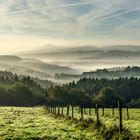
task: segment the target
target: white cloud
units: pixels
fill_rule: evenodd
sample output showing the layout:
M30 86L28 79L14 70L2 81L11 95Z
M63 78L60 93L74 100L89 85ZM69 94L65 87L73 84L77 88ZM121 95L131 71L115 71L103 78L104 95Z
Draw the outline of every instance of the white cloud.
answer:
M17 35L15 34L22 35L28 35L45 36L49 38L73 39L78 38L76 39L84 38L88 39L95 38L99 39L100 38L108 38L112 39L118 36L126 39L131 37L127 33L126 35L125 29L129 30L133 30L133 37L139 34L136 32L140 32L140 25L137 25L137 29L131 29L132 25L136 25L139 20L138 19L140 15L140 0L131 1L133 0L114 0L116 1L108 0L70 0L72 1L66 0L21 0L23 1L15 0L0 0L0 34L6 34L13 35L11 34ZM131 19L129 15L133 16L133 11L137 11L137 17L135 14L135 19ZM127 25L131 23L131 27ZM127 19L126 17L127 14Z

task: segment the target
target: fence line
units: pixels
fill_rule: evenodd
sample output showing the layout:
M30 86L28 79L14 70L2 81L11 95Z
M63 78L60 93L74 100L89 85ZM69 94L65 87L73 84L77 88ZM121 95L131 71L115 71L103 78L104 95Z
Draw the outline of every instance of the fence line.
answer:
M47 108L48 112L58 116L69 117L73 119L75 118L75 111L77 107L78 106L73 106L67 105L69 106L47 106ZM96 103L96 107L94 108L91 107L87 108L90 110L86 110L88 109L84 107L83 106L79 106L78 110L79 110L78 112L80 116L80 120L84 120L84 115L90 115L91 118L91 116L94 112L93 112L94 110L92 109L95 109L95 114L97 124L99 124L100 123L99 110L100 109ZM119 125L118 123L119 128L119 132L121 135L123 128L122 113L122 104L119 100L118 103L118 111ZM126 116L128 120L129 118L129 111L127 106L126 111ZM102 116L105 116L105 107L102 107L102 112L101 110ZM113 106L112 108L112 117L116 116L115 115L115 111ZM66 112L64 115L64 110L66 107Z

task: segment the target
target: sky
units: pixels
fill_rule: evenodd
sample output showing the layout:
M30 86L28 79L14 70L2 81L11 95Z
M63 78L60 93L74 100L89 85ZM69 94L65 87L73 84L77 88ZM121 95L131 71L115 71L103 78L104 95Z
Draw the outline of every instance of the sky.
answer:
M50 44L66 46L83 45L95 45L99 46L124 44L127 45L140 45L140 0L77 0L0 0L0 53L4 52L13 51L33 49L46 44Z

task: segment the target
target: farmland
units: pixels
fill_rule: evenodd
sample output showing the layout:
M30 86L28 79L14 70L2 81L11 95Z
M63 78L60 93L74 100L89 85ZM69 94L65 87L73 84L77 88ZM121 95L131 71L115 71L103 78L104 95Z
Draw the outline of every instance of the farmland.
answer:
M69 140L67 139L74 140L78 140L82 139L89 140L103 139L101 135L99 134L98 134L97 130L95 131L90 130L79 125L80 124L75 121L61 117L57 117L47 112L42 108L44 107L0 107L0 138L3 139L39 139L54 140L56 139L61 140ZM124 127L128 129L134 136L138 136L140 132L140 109L129 109L129 111L130 117L128 121L125 116L125 110L123 110L123 119ZM103 117L101 114L101 109L99 109L99 117L103 124L109 128L115 124L117 125L118 118L117 113L118 115L117 109L115 109L115 113L113 118L111 109L105 109L105 114ZM94 121L96 119L95 114L94 110L95 109L91 110L91 115L88 114L88 110L86 110L86 114L84 114L84 119L93 118ZM75 118L78 119L79 117L78 109L76 107L75 109ZM64 109L64 116L66 113L66 109ZM69 115L70 117L71 115L71 110Z

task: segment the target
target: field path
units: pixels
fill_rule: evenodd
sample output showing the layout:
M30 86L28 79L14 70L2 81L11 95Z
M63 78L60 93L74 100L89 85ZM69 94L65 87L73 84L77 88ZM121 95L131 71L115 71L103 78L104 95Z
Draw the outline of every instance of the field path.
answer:
M80 130L74 125L76 124L70 124L66 122L62 122L64 121L61 119L56 119L44 112L43 108L39 107L38 108L34 108L28 107L30 108L22 107L0 107L0 139L15 139L13 140L20 139L31 139L54 140L97 140L97 136L92 132L88 132L84 130L80 129Z

